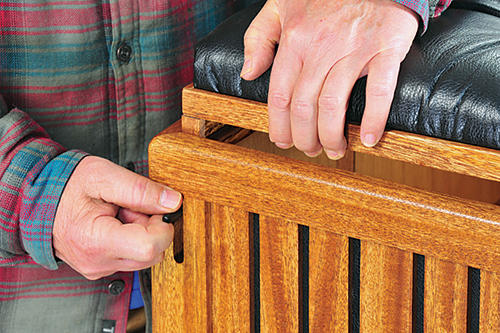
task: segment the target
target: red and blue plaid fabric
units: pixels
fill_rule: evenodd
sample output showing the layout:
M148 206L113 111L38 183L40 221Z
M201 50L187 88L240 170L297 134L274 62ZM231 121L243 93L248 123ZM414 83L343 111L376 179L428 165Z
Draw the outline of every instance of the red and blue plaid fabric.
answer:
M421 18L422 27L420 28L421 32L425 32L427 28L429 17L437 17L451 4L452 0L392 0L398 3L403 5L417 13Z
M116 332L124 332L132 280L132 273L121 273L96 281L87 281L63 263L56 262L52 248L52 224L61 193L73 169L84 155L82 151L107 158L120 165L132 167L141 174L147 174L147 146L152 137L178 119L181 112L181 89L193 80L194 43L234 12L255 1L251 0L0 0L0 179L0 332L103 332L104 323L112 325ZM442 0L430 9L427 1L399 1L417 12L425 25L430 11L446 8L450 0ZM125 282L125 289L118 295L111 295L107 288L115 281ZM132 51L130 59L119 58L119 49L125 45Z

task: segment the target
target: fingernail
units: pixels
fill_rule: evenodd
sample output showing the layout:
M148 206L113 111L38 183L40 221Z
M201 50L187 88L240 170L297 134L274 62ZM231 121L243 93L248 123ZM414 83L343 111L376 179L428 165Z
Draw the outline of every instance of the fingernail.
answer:
M293 147L293 143L290 144L286 143L275 143L277 147L281 148L282 149L288 149L292 147Z
M168 208L173 208L177 207L182 198L181 194L173 190L164 190L162 193L160 200L161 200L161 205Z
M250 73L252 70L252 59L249 57L245 57L245 59L243 67L241 71L240 77L242 77L248 73Z
M303 153L307 156L311 158L317 157L317 156L321 155L321 154L323 150L324 149L320 149L319 151L313 153L305 152Z
M339 154L338 152L331 150L326 150L326 149L324 150L328 158L332 160L338 160L344 157L345 153L343 154Z
M364 136L363 144L367 147L374 147L377 143L377 137L373 134L368 134Z

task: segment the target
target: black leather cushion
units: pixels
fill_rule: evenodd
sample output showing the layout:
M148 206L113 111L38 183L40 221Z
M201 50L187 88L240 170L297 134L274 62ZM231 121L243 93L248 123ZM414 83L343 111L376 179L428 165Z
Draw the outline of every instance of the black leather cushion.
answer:
M450 8L439 17L430 21L428 30L423 36L417 38L401 67L399 79L387 125L388 129L396 129L500 150L500 0L455 0ZM243 34L264 3L260 2L247 8L234 15L214 30L196 46L194 87L225 94L265 102L267 97L270 70L256 80L249 82L241 79L239 75L243 62ZM367 78L360 78L356 84L352 93L347 114L348 121L359 123L364 109L364 92Z

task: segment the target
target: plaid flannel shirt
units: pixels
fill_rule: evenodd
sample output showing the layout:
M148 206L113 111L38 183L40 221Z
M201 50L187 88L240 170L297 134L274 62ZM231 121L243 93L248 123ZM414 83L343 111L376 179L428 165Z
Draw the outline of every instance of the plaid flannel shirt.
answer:
M102 332L112 328L117 332L124 332L132 281L131 273L120 273L95 281L88 281L65 264L55 260L52 247L52 225L61 193L74 168L86 153L102 156L142 174L147 174L147 146L152 137L179 118L181 88L192 81L193 44L227 17L255 0L22 0L2 0L0 4L0 206L0 332ZM424 31L429 15L434 16L446 8L451 0L439 0L432 4L422 0L396 0L421 15ZM120 293L108 292L118 285ZM146 276L144 294L148 297Z

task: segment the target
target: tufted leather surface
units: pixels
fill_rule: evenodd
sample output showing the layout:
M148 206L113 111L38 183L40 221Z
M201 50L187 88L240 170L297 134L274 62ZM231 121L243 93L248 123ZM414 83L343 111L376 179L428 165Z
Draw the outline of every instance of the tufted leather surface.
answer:
M423 36L416 39L406 59L402 64L397 88L386 128L401 130L500 150L500 0L455 0L450 8L440 17L430 21L428 30ZM234 15L218 27L196 46L194 87L224 94L266 102L270 70L256 80L249 82L241 79L239 75L243 62L243 34L264 3L260 2L247 8ZM347 115L349 121L359 123L364 109L364 90L367 78L360 78L353 89Z

